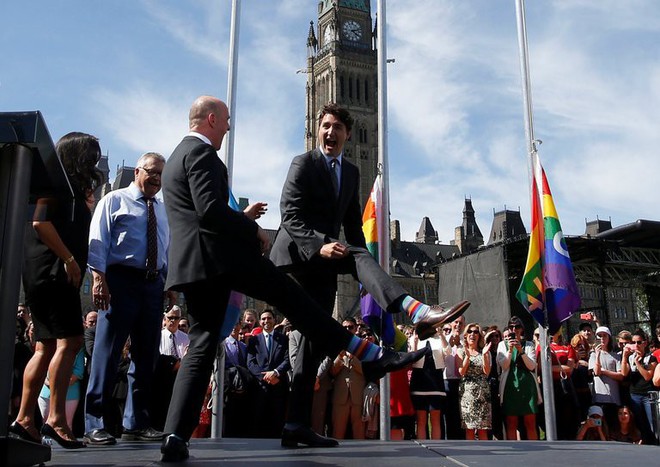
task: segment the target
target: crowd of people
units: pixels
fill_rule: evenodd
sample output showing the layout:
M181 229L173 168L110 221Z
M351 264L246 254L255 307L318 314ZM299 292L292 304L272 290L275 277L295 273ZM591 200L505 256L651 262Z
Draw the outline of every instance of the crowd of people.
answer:
M391 409L393 439L453 439L455 431L464 439L540 439L545 431L540 379L538 330L526 341L523 322L514 316L504 330L468 322L462 316L442 326L434 336L420 340L413 327L400 325L411 351L429 347L429 353L409 367L392 374ZM656 371L660 348L657 344L660 331L649 341L644 330L622 331L613 337L607 327L584 322L569 344L564 345L561 331L551 338L550 344L558 439L616 441L640 444L657 444L650 392L660 390L660 369ZM223 436L228 437L275 438L280 437L290 396L291 375L300 344L300 335L286 318L279 320L274 311L246 309L223 346L225 350L224 415ZM319 364L314 390L312 428L321 435L337 438L365 439L379 437L378 411L369 403L378 402L378 382L365 379L359 360L344 350L333 358L327 357ZM153 376L156 388L149 409L151 425L156 432L163 429L176 374L189 345L188 322L176 304L163 313L159 354ZM65 402L66 423L78 438L84 433L85 390L89 379L98 313L92 309L83 317L85 343L75 358ZM36 350L29 308L20 303L17 318L14 388L10 412L15 418L20 407L23 376L27 363ZM122 419L128 393L127 375L131 360L130 339L126 340L111 397L107 431L115 438L123 435ZM375 340L374 333L361 318L346 317L341 326L362 339ZM193 437L210 437L211 384ZM39 391L37 419L46 424L50 408L50 384L48 376ZM446 377L448 362L455 367L460 378L454 395ZM589 397L584 399L577 389L582 384L580 367L584 367ZM458 426L451 426L455 414Z
M400 330L407 336L409 349L430 348L429 353L406 369L391 375L391 393L392 439L427 439L532 440L545 438L545 419L543 406L538 329L528 334L521 319L513 316L503 331L496 326L481 327L478 323L467 323L462 315L452 322L446 323L430 338L420 340L412 327L400 325ZM608 327L583 322L578 333L564 346L561 331L550 339L557 436L559 440L588 440L619 441L640 444L657 444L650 392L660 390L660 371L655 369L660 346L648 345L646 334L640 329L633 332L623 331L613 337ZM378 426L369 405L378 381L370 381L361 374L359 362L346 352L341 352L333 358L325 358L317 368L312 429L325 436L359 439L378 437ZM256 383L261 372L270 368L250 366L251 353L245 350L243 360L226 359L226 401L238 397L248 407L255 408L261 394ZM284 355L270 364L282 374L282 381L289 381L299 342L297 333L286 319L269 329L289 338L288 363ZM231 338L249 347L250 342L264 331L255 310L247 309ZM263 432L244 426L245 410L226 416L224 430L230 434L239 433L243 436L279 437L278 428ZM364 339L374 339L374 333L362 319L347 317L341 324ZM258 409L250 417L259 426L282 427L283 415L276 416L278 423L271 425L267 422L275 413ZM237 390L232 382L239 366L255 379L245 378ZM280 391L277 399L273 396L271 405L286 403L285 391ZM456 385L450 384L451 366L459 377ZM584 383L588 389L586 395L577 389ZM265 314L270 317L273 311L266 309Z

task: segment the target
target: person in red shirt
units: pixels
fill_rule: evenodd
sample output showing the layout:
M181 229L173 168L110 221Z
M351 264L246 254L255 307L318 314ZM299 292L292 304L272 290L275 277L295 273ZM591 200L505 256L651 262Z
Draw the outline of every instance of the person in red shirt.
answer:
M553 391L555 399L555 417L557 432L557 436L559 440L569 440L574 439L579 421L575 393L570 391L567 392L564 388L572 388L570 381L571 375L576 365L578 358L574 348L570 345L564 345L563 340L562 329L551 337L550 347L552 367L553 383ZM537 346L537 361L540 361L540 347ZM562 386L562 379L567 380Z

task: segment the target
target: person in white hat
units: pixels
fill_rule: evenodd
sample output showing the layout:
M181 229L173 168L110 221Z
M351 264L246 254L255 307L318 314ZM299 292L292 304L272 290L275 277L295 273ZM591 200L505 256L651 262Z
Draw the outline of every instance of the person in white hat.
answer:
M594 376L593 397L592 402L602 407L605 419L610 426L615 426L617 419L617 414L618 408L621 404L620 391L620 383L624 378L621 372L621 361L615 353L610 328L603 326L596 328L596 346L590 355L588 368L592 371Z
M594 440L606 441L608 437L607 423L604 418L604 414L602 408L596 405L592 405L588 410L587 419L582 424L576 436L576 440L583 441L583 440L587 441Z

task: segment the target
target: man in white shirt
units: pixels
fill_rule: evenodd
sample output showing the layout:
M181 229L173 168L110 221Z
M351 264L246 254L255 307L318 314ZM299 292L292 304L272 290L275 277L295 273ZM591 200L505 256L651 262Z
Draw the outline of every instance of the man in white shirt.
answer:
M189 344L189 338L187 334L179 330L178 326L181 319L181 309L175 304L169 311L165 313L165 326L161 332L161 337L159 351L161 355L166 355L175 357L180 361L184 356Z

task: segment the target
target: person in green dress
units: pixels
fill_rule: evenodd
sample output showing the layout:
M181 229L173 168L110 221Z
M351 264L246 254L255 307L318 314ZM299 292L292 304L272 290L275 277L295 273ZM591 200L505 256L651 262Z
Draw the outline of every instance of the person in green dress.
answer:
M533 342L525 340L523 322L518 316L512 316L508 323L509 337L498 345L497 363L502 370L500 380L500 400L505 418L506 435L508 440L517 440L518 419L522 416L527 440L537 440L536 419L537 408L541 398L539 389L535 374L536 364L536 354Z

